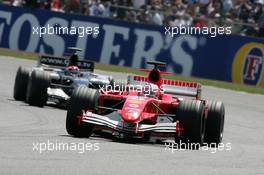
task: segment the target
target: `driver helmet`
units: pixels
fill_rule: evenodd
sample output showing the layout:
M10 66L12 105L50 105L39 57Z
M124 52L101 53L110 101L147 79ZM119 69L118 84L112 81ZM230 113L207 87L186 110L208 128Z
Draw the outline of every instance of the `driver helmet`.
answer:
M69 66L65 69L72 74L78 74L79 72L79 68L76 66Z

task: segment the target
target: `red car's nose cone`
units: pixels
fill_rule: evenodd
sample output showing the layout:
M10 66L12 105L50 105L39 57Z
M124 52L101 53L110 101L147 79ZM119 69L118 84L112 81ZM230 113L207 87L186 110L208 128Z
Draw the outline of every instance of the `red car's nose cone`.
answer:
M140 112L135 110L123 110L121 114L122 119L127 122L131 123L139 120L140 116Z
M148 104L149 100L148 98L139 96L132 96L132 95L128 97L124 104L122 109L121 116L124 121L132 123L139 122L141 120L141 116L143 113L147 104Z

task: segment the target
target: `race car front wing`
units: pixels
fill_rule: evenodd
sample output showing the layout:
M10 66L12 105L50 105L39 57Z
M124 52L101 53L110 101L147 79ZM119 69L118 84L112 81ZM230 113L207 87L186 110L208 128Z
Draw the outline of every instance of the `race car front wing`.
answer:
M107 116L100 115L87 111L88 112L83 112L83 114L80 118L80 123L84 123L91 124L97 126L107 127L108 128L116 131L130 133L136 133L134 134L145 132L151 132L167 134L176 134L177 132L178 124L179 124L176 120L176 122L161 123L157 123L153 125L149 124L141 124L127 123L121 120L121 117L117 118L118 117L113 118L112 115L105 115ZM119 115L118 113L115 114Z

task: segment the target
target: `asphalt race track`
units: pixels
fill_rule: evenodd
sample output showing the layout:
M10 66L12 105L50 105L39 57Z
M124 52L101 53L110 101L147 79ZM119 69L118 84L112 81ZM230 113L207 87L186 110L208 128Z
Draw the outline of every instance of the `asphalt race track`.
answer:
M264 175L264 96L237 92L210 87L203 87L203 97L213 100L217 99L225 102L226 112L226 116L224 137L223 144L231 143L231 150L220 150L216 151L212 150L174 150L166 148L164 144L144 143L131 143L117 142L109 139L96 136L88 139L78 139L67 135L65 128L65 123L66 111L49 106L42 108L29 106L22 102L14 101L13 96L13 87L16 71L19 65L32 67L37 62L27 60L4 57L0 57L0 165L0 174L3 175L23 174L27 175L32 174L36 175L49 174L60 174L64 175L71 174L101 175L110 174L116 175L139 174L145 175L150 174L160 174L164 175L173 174L190 174L194 175L229 174L236 175L245 174L255 174ZM90 147L83 153L78 153L82 150L48 150L40 152L36 147L37 143L54 143L64 143L74 145L86 144ZM122 75L115 72L114 76Z

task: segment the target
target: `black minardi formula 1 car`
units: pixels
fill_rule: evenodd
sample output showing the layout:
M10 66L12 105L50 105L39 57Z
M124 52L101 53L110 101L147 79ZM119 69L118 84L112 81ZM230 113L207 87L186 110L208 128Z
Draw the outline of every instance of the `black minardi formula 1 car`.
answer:
M111 76L101 75L93 72L94 70L94 63L91 61L83 60L79 60L77 52L82 50L78 48L70 47L69 49L72 53L69 58L63 57L56 57L44 55L40 56L38 62L37 66L32 68L24 68L20 66L17 71L16 76L14 87L13 95L15 100L25 101L33 106L37 106L42 107L48 102L50 102L61 107L66 107L72 93L73 89L81 85L91 88L96 88L104 87L114 82Z

